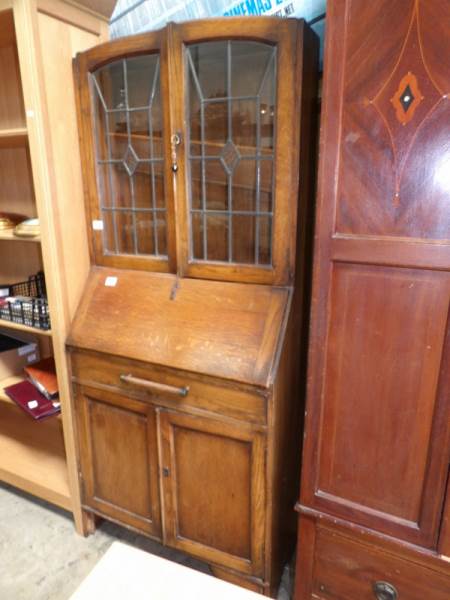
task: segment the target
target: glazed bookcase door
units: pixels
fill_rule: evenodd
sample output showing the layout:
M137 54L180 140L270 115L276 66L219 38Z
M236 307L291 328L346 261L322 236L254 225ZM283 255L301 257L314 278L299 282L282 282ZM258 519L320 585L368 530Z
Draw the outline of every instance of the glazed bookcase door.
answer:
M144 35L125 43L121 41L96 48L79 58L78 73L85 159L90 168L87 182L89 201L89 226L92 231L92 253L96 264L165 271L173 270L173 223L170 193L165 171L168 103L167 84L167 62L161 38L160 33Z
M297 22L247 20L243 29L242 20L231 20L218 29L213 20L173 26L171 74L180 73L171 115L172 132L179 134L181 142L177 148L176 199L180 219L179 254L180 269L188 276L267 283L288 283L292 267L292 257L287 249L294 248L297 195L296 169L298 162L295 146L297 136L297 72L293 67L296 48Z
M265 454L264 439L262 434L222 422L168 411L160 411L161 456L162 464L166 544L208 561L246 574L259 576L263 575L264 537L264 501L265 495L264 458Z

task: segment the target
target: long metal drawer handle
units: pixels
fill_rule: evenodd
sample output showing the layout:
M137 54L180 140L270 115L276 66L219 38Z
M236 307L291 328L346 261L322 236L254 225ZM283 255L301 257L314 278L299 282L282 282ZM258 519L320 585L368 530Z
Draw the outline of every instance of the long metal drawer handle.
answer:
M163 384L156 382L151 381L136 377L130 374L120 374L120 380L125 383L137 385L148 389L152 391L167 393L178 395L184 397L188 395L189 390L189 386L183 387L179 387Z

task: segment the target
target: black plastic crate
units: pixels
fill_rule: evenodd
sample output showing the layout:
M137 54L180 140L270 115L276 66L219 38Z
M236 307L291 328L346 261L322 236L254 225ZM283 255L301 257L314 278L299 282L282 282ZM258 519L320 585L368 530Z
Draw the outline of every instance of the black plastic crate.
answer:
M6 301L5 298L0 299L0 319L2 319L40 329L47 330L51 328L45 284L44 274L40 272L35 275L30 276L27 281L15 283L10 285L0 285L4 296L15 297L14 302L10 299Z

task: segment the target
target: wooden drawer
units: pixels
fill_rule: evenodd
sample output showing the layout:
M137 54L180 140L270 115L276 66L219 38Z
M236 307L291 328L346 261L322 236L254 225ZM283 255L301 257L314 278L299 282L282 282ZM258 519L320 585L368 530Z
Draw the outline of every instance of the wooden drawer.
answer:
M233 387L229 384L220 385L190 374L177 372L153 365L109 356L73 351L71 355L72 377L74 382L94 387L109 387L122 394L144 399L158 405L181 409L197 409L257 424L266 424L266 409L267 401L263 393L254 393ZM135 378L174 388L188 388L187 394L183 396L173 391L161 389L150 390L138 382L126 382L120 378L124 375L131 375Z
M363 544L329 530L318 528L316 543L313 579L313 596L327 600L448 600L450 596L450 578L441 573L399 557L375 546Z

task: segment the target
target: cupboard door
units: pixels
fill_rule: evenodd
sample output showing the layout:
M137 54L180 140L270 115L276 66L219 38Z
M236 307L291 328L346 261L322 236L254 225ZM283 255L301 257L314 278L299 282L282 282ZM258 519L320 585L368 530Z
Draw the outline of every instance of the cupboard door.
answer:
M265 458L264 439L261 434L213 420L178 414L168 411L160 411L160 431L162 442L162 465L165 512L165 543L210 562L228 567L247 574L263 575L265 496Z
M176 201L182 224L180 228L180 250L181 268L190 276L236 280L249 279L261 283L276 283L288 281L291 257L286 252L286 242L295 240L295 231L292 227L296 214L298 156L296 147L299 134L300 60L293 62L304 26L296 21L248 20L244 22L231 20L220 29L215 22L194 22L173 26L173 57L171 79L178 73L183 73L173 96L172 130L181 132L181 143L177 149L179 168L177 173Z
M89 168L86 172L92 234L92 250L96 264L165 271L170 270L174 256L173 248L171 203L166 176L167 107L168 97L166 75L167 63L159 33L136 37L125 45L117 42L93 50L80 56L77 63L80 108L84 159Z
M81 466L84 485L83 494L84 505L109 517L160 538L160 508L158 484L156 422L154 409L146 404L132 401L120 395L84 388L78 393L77 400L79 408L77 412L81 443Z

